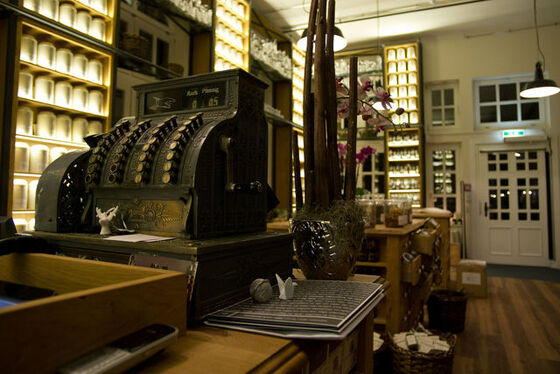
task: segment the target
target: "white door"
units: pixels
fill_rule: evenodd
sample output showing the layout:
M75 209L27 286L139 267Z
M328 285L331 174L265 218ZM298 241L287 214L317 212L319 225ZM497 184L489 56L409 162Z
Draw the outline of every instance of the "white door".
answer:
M536 266L549 266L548 251L548 233L546 169L545 150L504 150L502 151L481 152L479 161L480 177L477 188L480 206L475 239L480 247L478 251L489 263Z

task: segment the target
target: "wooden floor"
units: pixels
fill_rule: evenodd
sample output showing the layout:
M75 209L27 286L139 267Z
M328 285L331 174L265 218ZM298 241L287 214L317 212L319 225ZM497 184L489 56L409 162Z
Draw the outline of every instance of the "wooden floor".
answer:
M465 331L459 335L454 362L454 374L471 374L526 373L537 374L560 373L560 283L522 279L488 277L489 298L483 299L468 299Z

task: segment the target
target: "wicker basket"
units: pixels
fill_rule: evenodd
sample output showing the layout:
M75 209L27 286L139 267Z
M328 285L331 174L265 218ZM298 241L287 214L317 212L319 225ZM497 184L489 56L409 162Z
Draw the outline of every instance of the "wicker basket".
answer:
M121 41L122 45L121 48L130 53L146 60L150 61L152 56L151 46L148 39L142 36L129 33L123 33Z
M456 335L452 335L446 340L450 346L449 351L437 353L423 353L401 348L395 344L391 336L387 337L392 356L392 361L393 373L404 374L452 374L454 352L456 343Z

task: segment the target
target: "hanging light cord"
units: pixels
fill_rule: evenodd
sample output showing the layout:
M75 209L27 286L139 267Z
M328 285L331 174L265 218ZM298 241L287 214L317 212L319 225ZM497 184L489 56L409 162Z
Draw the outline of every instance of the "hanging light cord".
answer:
M376 1L377 11L377 49L377 53L380 53L380 29L379 10L379 0Z
M539 53L542 58L543 66L543 72L545 69L545 58L544 54L541 49L540 44L539 34L538 30L537 17L537 9L536 0L534 0L534 21L536 34L537 48Z

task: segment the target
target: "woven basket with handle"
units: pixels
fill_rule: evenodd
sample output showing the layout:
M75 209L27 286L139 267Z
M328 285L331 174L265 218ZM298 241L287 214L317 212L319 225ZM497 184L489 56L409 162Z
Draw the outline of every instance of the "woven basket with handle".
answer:
M446 352L430 353L423 353L411 350L401 348L395 344L390 334L387 339L392 356L392 361L393 373L406 374L451 374L452 370L454 353L456 342L456 335L452 335L446 340L450 346L450 350Z

